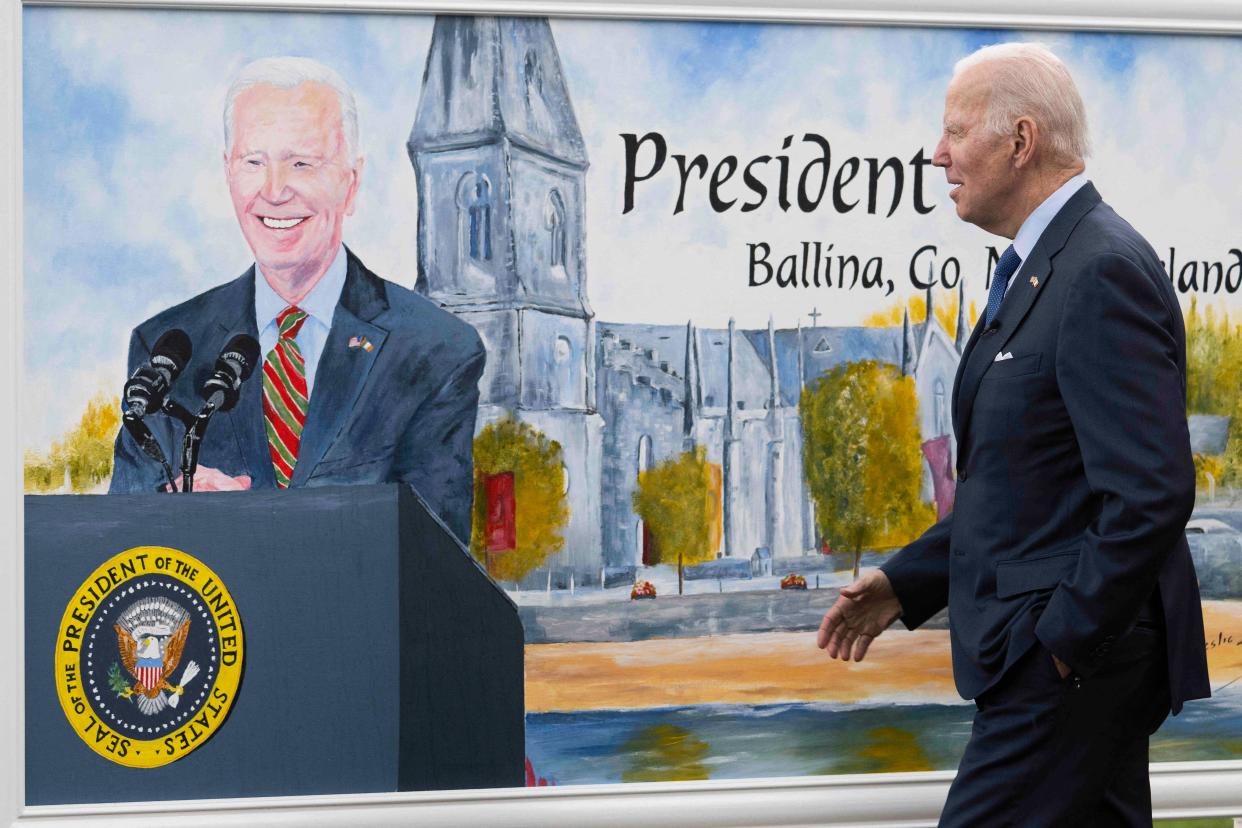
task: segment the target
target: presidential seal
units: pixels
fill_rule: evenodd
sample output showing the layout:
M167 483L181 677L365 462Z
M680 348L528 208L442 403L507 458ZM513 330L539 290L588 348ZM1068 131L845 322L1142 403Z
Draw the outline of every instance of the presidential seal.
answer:
M236 695L242 668L244 646L240 619L230 594L217 575L193 556L173 548L139 547L125 551L104 563L76 590L60 622L55 657L55 681L60 702L72 728L93 751L110 760L130 767L151 768L171 763L202 745L223 723Z

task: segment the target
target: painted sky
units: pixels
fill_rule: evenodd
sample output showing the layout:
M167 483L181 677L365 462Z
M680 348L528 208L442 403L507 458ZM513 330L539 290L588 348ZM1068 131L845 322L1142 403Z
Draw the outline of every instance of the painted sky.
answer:
M253 261L233 218L223 175L221 109L230 76L252 58L283 54L312 56L336 68L356 89L367 166L355 215L346 226L346 240L375 272L412 287L416 271L417 190L404 145L416 110L433 20L419 16L58 9L31 7L24 11L25 348L24 445L40 450L74 424L87 399L102 390L121 390L129 330L152 313L239 274ZM733 315L740 324L792 326L817 307L823 324L853 324L911 292L908 259L924 243L961 259L968 296L983 304L986 245L1001 241L955 219L941 172L929 169L925 191L935 210L921 217L910 207L909 187L895 216L779 209L772 194L758 211L715 213L708 205L705 181L691 181L683 213L672 215L678 188L674 162L636 190L636 209L622 215L623 133L661 132L673 153L748 159L780 153L784 136L795 135L794 178L810 155L796 147L802 133L818 133L832 142L832 173L846 156L910 159L921 147L929 158L939 135L943 92L955 61L981 45L1024 36L1010 32L576 20L552 23L588 154L586 251L589 294L599 319L722 326ZM1234 38L1038 33L1063 57L1080 84L1090 115L1095 152L1087 169L1107 199L1164 253L1175 244L1179 257L1224 260L1238 243L1231 219L1242 205L1237 156L1242 126L1234 111L1242 92L1242 42ZM774 263L805 240L834 245L832 252L882 258L894 293L748 286L749 242L767 242Z

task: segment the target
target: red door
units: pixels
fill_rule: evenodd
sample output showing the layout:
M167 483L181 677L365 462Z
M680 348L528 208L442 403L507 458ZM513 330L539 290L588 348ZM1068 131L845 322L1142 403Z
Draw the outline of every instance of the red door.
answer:
M486 540L486 548L489 553L509 551L516 548L515 502L514 493L514 476L512 471L485 476L485 490L487 501L485 536Z

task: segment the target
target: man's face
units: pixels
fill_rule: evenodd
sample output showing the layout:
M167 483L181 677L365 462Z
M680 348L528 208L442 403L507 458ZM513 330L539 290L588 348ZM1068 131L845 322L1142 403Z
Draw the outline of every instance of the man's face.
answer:
M362 163L348 157L337 96L329 86L307 81L289 90L262 84L244 90L235 100L233 115L233 144L225 159L228 184L237 219L259 265L269 278L285 274L292 278L317 276L327 269L340 245L344 216L352 214Z
M1013 160L1013 142L1007 136L997 136L985 127L989 91L988 70L985 63L966 70L951 82L946 95L943 133L933 157L933 164L945 169L947 182L955 186L950 192L958 217L993 233L1010 222L1011 205L1017 195L1017 182Z

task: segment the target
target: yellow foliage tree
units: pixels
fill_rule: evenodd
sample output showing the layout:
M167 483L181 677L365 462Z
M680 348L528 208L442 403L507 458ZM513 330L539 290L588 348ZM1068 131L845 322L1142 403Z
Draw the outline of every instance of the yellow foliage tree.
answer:
M652 534L654 541L654 557L657 563L677 563L679 594L684 593L684 566L713 559L719 540L719 528L721 520L720 467L707 461L705 448L699 447L639 473L637 486L632 499L634 509Z
M864 318L863 324L868 327L892 327L902 324L903 311L908 312L911 324L919 324L926 320L926 297L921 293L909 297L905 305L898 302L887 308L875 311ZM956 292L946 292L946 298L937 300L935 312L937 319L950 338L955 338L958 318L958 300ZM978 318L977 304L972 300L968 306L968 321L973 328Z
M569 516L561 445L526 423L505 419L484 427L474 440L475 491L471 545L472 553L498 581L518 581L563 547L563 531ZM512 472L514 479L516 545L514 549L488 555L486 535L487 502L486 481L490 475Z
M1217 482L1232 486L1242 484L1242 365L1242 325L1234 324L1227 309L1216 310L1212 305L1200 310L1196 297L1192 296L1184 317L1187 342L1187 414L1231 416L1226 452L1219 457L1220 475L1213 474ZM1202 469L1210 458L1205 458L1196 465Z
M55 490L63 485L67 468L71 490L75 492L91 491L109 480L112 469L113 446L120 424L120 401L117 396L101 393L91 400L76 426L59 441L54 442L47 453L27 452L24 458L24 487L27 492L46 492Z
M917 420L917 400L913 378L901 376L893 366L869 361L842 364L805 389L801 399L804 433L804 474L816 506L820 534L832 547L852 553L854 574L858 574L862 551L866 548L898 546L911 541L936 519L933 507L919 499L922 470L921 443Z

